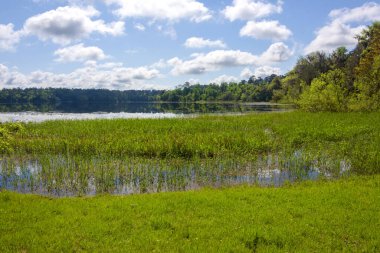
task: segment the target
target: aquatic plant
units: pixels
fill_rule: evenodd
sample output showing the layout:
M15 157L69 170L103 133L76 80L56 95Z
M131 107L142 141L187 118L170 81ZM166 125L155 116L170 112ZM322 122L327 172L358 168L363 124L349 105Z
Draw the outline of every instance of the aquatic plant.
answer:
M58 196L83 195L103 193L121 194L185 190L203 187L217 187L240 184L281 185L287 182L323 177L328 178L335 178L348 174L376 174L380 172L380 113L317 113L287 112L289 113L255 114L235 116L202 116L194 118L172 119L99 120L83 121L53 121L36 124L32 123L23 125L24 130L15 132L9 140L9 146L14 152L2 156L0 164L0 188L4 188Z

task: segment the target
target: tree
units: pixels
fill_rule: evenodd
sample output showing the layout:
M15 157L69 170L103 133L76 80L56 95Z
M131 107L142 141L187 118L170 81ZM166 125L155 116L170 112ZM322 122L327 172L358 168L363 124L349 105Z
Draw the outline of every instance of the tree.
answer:
M346 62L348 58L348 50L344 47L340 47L331 53L331 54L329 58L331 63L330 64L332 69L340 68L341 69L345 67L346 66Z
M297 74L293 71L290 71L286 77L282 79L281 84L282 82L282 88L284 91L284 96L282 100L292 103L297 101L299 98L303 90L303 87L306 86L304 81L299 78Z
M298 103L301 108L307 111L315 112L316 111L332 111L336 112L341 111L347 111L348 97L348 92L345 88L345 75L343 71L339 69L335 69L328 72L313 80L311 86L302 94Z
M313 79L319 76L320 74L325 73L330 69L329 62L329 60L327 56L324 52L313 52L305 57L301 57L298 61L295 67L293 72L297 74L298 77L308 85L310 85Z
M376 22L364 30L358 38L359 44L363 49L358 66L356 68L356 79L354 84L357 91L351 102L350 108L353 110L366 110L368 111L380 109L380 22Z

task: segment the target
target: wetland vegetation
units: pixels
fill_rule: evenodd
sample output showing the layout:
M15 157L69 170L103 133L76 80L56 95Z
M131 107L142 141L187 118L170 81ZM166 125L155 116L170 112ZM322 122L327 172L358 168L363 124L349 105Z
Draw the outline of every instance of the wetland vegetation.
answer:
M218 116L200 116L196 118L108 120L74 121L49 121L41 123L8 123L2 125L2 150L4 154L0 163L0 186L5 189L59 196L85 195L99 193L114 193L119 194L187 190L202 187L219 187L228 185L247 184L281 185L286 182L319 177L336 178L346 174L355 174L362 175L379 173L380 155L380 113L322 113L287 112L282 113Z
M221 115L158 119L66 120L37 123L0 123L0 252L77 251L118 251L139 252L143 251L208 252L275 252L282 251L317 252L348 251L379 252L380 200L380 23L376 22L359 36L357 46L350 52L340 47L330 55L318 52L300 58L294 69L284 76L273 76L263 80L252 77L246 82L215 85L184 85L170 91L119 92L47 89L5 90L0 93L0 100L25 100L28 108L34 100L47 101L54 106L63 101L56 94L72 93L69 109L85 103L93 92L111 100L118 96L143 95L147 102L160 101L160 107L167 101L199 103L221 101L226 102L277 101L294 103L304 111L261 114ZM49 107L42 106L41 111L50 111ZM16 104L15 111L24 110Z

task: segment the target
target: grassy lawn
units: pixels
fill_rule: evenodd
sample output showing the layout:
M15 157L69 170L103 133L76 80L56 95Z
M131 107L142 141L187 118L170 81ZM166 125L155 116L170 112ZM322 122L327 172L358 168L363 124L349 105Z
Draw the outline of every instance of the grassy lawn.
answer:
M305 182L280 188L236 187L221 189L204 189L200 191L135 195L131 196L114 196L104 195L95 197L75 198L51 198L7 192L0 192L0 252L64 252L77 251L146 252L150 251L161 252L290 252L329 252L333 251L366 252L380 252L380 176L375 176L358 176L332 181Z

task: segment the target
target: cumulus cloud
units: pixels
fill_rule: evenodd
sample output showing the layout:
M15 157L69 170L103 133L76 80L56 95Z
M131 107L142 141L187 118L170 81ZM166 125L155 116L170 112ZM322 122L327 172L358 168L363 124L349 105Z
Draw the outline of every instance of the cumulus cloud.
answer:
M245 68L241 71L240 76L241 78L248 79L255 74L250 70L250 69L246 67L247 68Z
M200 80L198 79L194 79L192 78L188 80L188 82L191 86L192 85L200 84Z
M26 77L20 73L16 71L11 70L6 66L2 64L0 64L0 87L3 88L7 88L7 87L11 88L16 87L21 87L28 83L26 82L28 81Z
M253 76L258 77L266 77L272 75L272 74L279 75L281 74L281 69L277 67L267 66L259 66L261 67L257 67L253 72L250 68L244 68L239 76L245 79L248 79Z
M268 39L276 41L279 41L288 39L292 34L292 33L285 25L281 25L278 21L260 21L262 22L249 21L240 31L240 36L245 36L252 37L258 39Z
M293 54L293 53L289 48L287 45L282 42L278 42L273 44L262 54L260 58L263 63L280 62L282 62L288 60Z
M156 62L150 65L151 68L162 69L166 68L168 66L167 61L163 60L165 59L161 59Z
M314 51L323 51L330 52L341 46L352 47L356 45L357 41L354 36L358 35L365 28L364 23L380 20L380 4L374 3L367 3L361 6L351 9L347 8L332 10L329 15L330 21L328 24L316 31L316 37L305 49L305 53L310 53Z
M357 41L354 36L358 35L366 26L361 26L353 28L351 26L337 22L332 22L332 23L318 30L316 38L305 48L305 53L309 54L310 53L316 51L323 51L330 52L337 48L341 46L352 47L356 45Z
M82 42L81 44L76 45L59 49L54 52L54 54L58 57L55 61L62 62L78 62L93 61L97 61L102 60L107 58L102 49L99 48L94 46L90 47L85 47Z
M269 64L288 60L292 56L293 52L284 43L280 42L271 45L265 52L260 55L255 55L251 53L238 50L218 50L212 51L206 54L193 54L190 60L185 61L176 57L167 61L168 65L173 67L171 72L173 75L192 74L201 74L212 71L218 70L224 67L232 67L254 65L256 66Z
M218 84L226 83L237 82L239 81L238 78L234 77L235 76L222 75L210 81L209 83Z
M137 0L104 0L106 4L111 5L115 5L119 7L113 13L122 18L148 18L154 20L163 20L175 22L181 20L189 20L195 22L200 22L208 20L212 17L210 12L208 8L204 6L204 4L195 0L143 0L145 1Z
M57 74L49 72L40 71L36 71L29 74L24 74L17 71L12 71L4 65L0 64L0 88L12 88L19 87L23 88L32 87L40 87L44 88L49 87L78 88L90 88L119 89L123 90L130 89L150 89L154 86L145 83L149 80L159 77L160 74L158 70L146 67L130 68L124 67L118 63L106 65L97 65L94 63L78 69L66 74Z
M56 43L65 45L84 38L95 32L105 35L110 35L115 36L124 34L124 22L121 21L109 23L105 23L102 19L93 20L93 18L99 16L100 14L96 9L91 6L81 8L76 6L66 6L64 7L58 7L57 9L45 12L27 19L24 25L24 29L26 33L38 36L42 41L50 40Z
M145 31L146 29L146 28L143 24L137 23L139 24L135 24L134 27L136 29L140 31Z
M248 0L234 0L231 6L227 6L222 12L225 18L231 21L240 20L254 20L260 18L266 17L272 14L277 13L281 13L283 9L282 8L283 2L279 0L276 4L271 4L266 1Z
M254 76L259 77L266 77L272 75L272 74L279 75L281 74L281 69L276 67L266 66L262 66L257 68L256 68L254 72Z
M9 51L9 50L13 50L15 47L19 42L22 35L22 32L14 30L14 25L11 23L10 23L6 25L0 24L0 50Z
M216 48L226 48L226 44L223 41L219 40L212 40L206 39L199 37L192 37L187 39L184 45L188 48L203 48L207 47Z
M366 3L363 5L359 7L353 8L351 9L347 8L332 10L329 15L329 16L332 20L337 21L341 23L362 22L374 21L375 20L380 20L380 6L378 3L370 2L371 3Z
M168 63L169 65L173 66L171 73L175 75L188 74L202 74L206 72L213 71L217 70L223 67L232 67L237 66L252 65L257 63L258 57L250 53L237 50L218 50L203 54L199 54L190 60L184 61L176 57L169 60Z
M160 25L156 25L158 26L156 27L158 31L163 33L165 35L169 37L174 40L175 39L177 38L177 34L175 29L174 29L172 25L168 25L164 26Z

